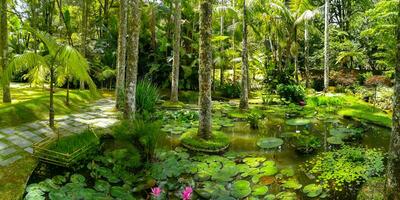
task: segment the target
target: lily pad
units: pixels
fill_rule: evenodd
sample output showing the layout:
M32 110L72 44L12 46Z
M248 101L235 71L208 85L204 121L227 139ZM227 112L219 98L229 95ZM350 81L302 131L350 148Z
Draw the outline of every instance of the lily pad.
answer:
M293 189L296 190L301 188L302 187L302 183L301 185L297 180L298 179L294 179L292 178L288 180L283 182L282 186L285 188L289 189Z
M235 181L232 185L232 190L231 192L232 196L238 199L241 199L247 197L252 191L250 186L250 182L249 182L245 180L237 180L239 181Z
M297 197L296 193L292 192L281 192L276 195L276 199L285 200L297 200Z
M252 195L257 196L261 196L265 195L268 191L268 187L261 185L255 185L253 188L253 190Z
M344 143L341 137L331 136L333 137L328 137L327 140L328 143L331 144L336 145L340 145L344 144Z
M311 120L302 118L296 118L294 119L290 119L286 121L287 126L288 125L295 126L301 126L306 125L311 123Z
M262 138L257 141L257 145L262 148L265 149L270 149L278 147L282 145L283 144L283 140L278 138L270 137L266 138Z
M246 164L251 167L257 167L263 162L267 159L263 157L258 157L254 158L250 157L249 158L245 158L244 157L243 162Z
M295 175L295 172L293 168L285 168L281 170L281 174L287 177L291 177Z
M303 189L303 194L304 192L307 196L312 198L315 197L319 196L322 192L322 186L314 184L310 184L306 186Z
M299 133L293 132L284 132L280 134L280 137L283 138L290 138L295 137L301 135Z
M262 176L261 178L260 176L259 183L259 184L266 185L270 185L274 183L275 181L275 177L273 176Z

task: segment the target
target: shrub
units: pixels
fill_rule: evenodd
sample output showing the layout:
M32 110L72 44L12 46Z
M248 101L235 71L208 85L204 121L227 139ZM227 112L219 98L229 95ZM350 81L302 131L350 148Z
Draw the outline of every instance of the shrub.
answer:
M312 80L312 84L311 86L314 90L319 91L323 91L324 89L324 81L323 79L319 79L317 78Z
M277 86L277 93L281 96L279 97L284 98L289 101L297 103L305 99L305 92L303 87L299 85L285 85L281 84Z
M229 98L239 98L241 94L241 87L239 83L227 83L222 86L221 86L220 90L222 97Z
M146 157L147 161L152 160L156 146L157 146L157 142L161 140L164 132L160 131L162 125L158 122L146 122L140 118L135 120L131 121L128 120L120 122L119 126L114 127L114 134L117 139L128 140L135 144L135 145Z
M155 111L155 107L157 102L159 99L159 92L157 87L149 81L145 80L142 80L138 82L136 90L136 111L142 114L145 113L151 113Z
M363 182L369 178L378 176L382 174L384 170L384 158L383 154L380 150L355 147L348 147L346 146L341 149L330 152L324 152L306 164L306 169L312 174L318 178L316 179L323 183L323 187L327 188L331 187L336 190L342 190L344 186L349 186Z

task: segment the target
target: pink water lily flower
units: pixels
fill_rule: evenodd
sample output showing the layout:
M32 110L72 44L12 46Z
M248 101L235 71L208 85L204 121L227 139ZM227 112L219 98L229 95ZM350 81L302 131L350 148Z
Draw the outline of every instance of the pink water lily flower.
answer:
M191 187L187 187L183 190L182 195L183 200L190 200L191 198L191 197L193 190Z
M159 197L161 195L162 191L160 187L155 187L151 188L151 195L155 197Z

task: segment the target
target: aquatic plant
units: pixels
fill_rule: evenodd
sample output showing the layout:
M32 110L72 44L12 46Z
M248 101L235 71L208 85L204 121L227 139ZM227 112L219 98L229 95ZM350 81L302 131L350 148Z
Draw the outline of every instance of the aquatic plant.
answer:
M283 140L279 138L269 137L265 138L262 138L257 141L257 146L264 149L271 149L276 148L282 145L283 144Z
M321 145L319 138L312 135L298 135L300 136L296 137L294 144L296 148L296 150L302 153L311 153L315 150L319 148Z
M250 125L251 128L254 129L258 129L259 127L259 121L261 117L262 116L260 116L256 113L251 113L247 116L247 120Z
M325 152L305 164L305 166L307 171L317 177L316 178L317 182L321 182L323 188L330 188L341 191L345 186L350 186L364 182L367 178L378 176L382 174L384 170L384 166L383 161L384 157L382 151L375 149L368 149L357 147L351 147L345 146L341 149L330 152Z

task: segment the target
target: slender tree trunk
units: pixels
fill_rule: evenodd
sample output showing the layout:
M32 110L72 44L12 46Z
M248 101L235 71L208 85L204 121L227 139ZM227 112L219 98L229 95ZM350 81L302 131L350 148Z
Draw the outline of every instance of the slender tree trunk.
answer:
M209 139L211 137L212 129L212 111L211 113L212 105L211 89L212 85L211 81L212 59L212 46L211 42L212 32L212 2L208 0L201 0L200 5L200 50L199 81L199 85L200 89L199 93L199 101L200 107L199 114L200 116L199 121L199 125L198 136L205 139Z
M225 63L224 61L220 67L220 86L223 86L224 84L224 75L225 67ZM224 13L221 13L220 22L220 35L223 36L224 34ZM224 50L223 42L221 40L221 57L222 57ZM224 0L222 0L222 6L225 6L225 4Z
M120 0L119 23L118 44L117 67L116 90L116 107L120 109L124 101L124 96L125 84L125 80L126 72L125 74L126 66L126 57L127 37L126 39L127 31L127 19L128 5L127 0Z
M329 3L330 5L329 0L325 0L325 27L324 42L325 40L324 49L324 90L327 91L328 91L329 85Z
M389 150L386 185L385 186L386 190L385 194L387 195L386 199L391 200L400 200L400 24L400 2L398 6L397 35L397 65L395 69L395 84L394 93L395 91L393 102L392 133L391 137Z
M232 48L235 52L235 35L236 25L236 21L237 20L233 19L233 24L234 26L232 36ZM233 79L232 79L234 84L236 84L236 72L235 63L232 63ZM232 0L232 7L235 7L235 0Z
M50 68L50 92L49 109L49 126L54 129L55 128L54 123L54 117L55 113L54 106L54 65L54 61Z
M88 43L87 45L88 31L88 22L89 8L88 1L90 0L82 0L82 42L81 46L83 54L83 55L86 59L87 55L87 49ZM85 89L85 85L84 81L80 81L80 89L83 90Z
M248 109L248 94L249 90L248 79L249 81L248 72L248 58L247 39L247 15L246 0L244 0L243 3L243 42L242 61L242 66L241 71L242 75L241 84L241 89L242 91L240 103L240 109Z
M140 14L141 10L140 9L140 0L131 0L128 7L132 9L128 16L130 17L129 21L130 25L130 45L131 49L128 54L127 66L126 77L126 97L124 115L125 119L131 119L135 117L136 105L136 91L137 79L138 65L139 43L140 19L141 21Z
M308 23L309 22L305 21L305 34L304 32L305 51L304 64L305 74L306 88L308 88L310 87L309 76L309 72L308 68L309 62L309 44L308 37L309 39L308 28Z
M7 0L1 0L0 9L0 53L0 67L1 71L0 72L4 73L7 69L8 46L8 36L7 9ZM3 103L10 103L11 101L10 86L10 82L3 84L2 91L3 89Z
M174 26L175 24L174 31L173 54L173 66L171 80L172 78L171 85L171 101L176 102L178 102L179 79L180 56L180 43L181 37L180 39L181 29L181 0L174 0L175 5Z
M69 93L70 95L70 81L68 76L66 81L67 83L67 88L66 101L66 105L69 105L70 101L69 95L70 97Z
M153 0L152 4L151 14L150 18L151 18L150 30L151 34L151 45L153 52L156 52L157 45L156 36L156 19L157 13L155 0Z

